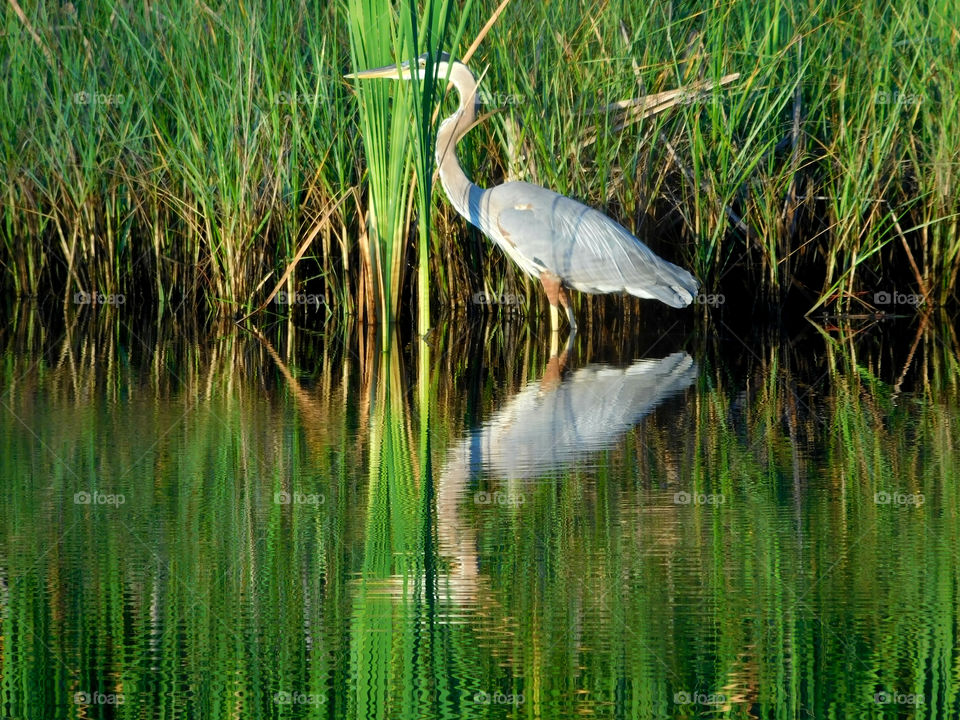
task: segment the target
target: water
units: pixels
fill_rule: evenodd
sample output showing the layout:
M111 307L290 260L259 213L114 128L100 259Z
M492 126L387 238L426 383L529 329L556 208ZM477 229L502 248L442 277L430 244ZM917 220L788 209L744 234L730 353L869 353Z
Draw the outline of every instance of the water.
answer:
M907 320L884 327L816 328L765 338L702 321L660 337L655 329L583 333L567 358L549 358L549 341L520 323L446 324L425 342L405 340L383 355L373 333L320 333L283 325L261 338L230 327L215 333L103 314L67 326L23 310L0 336L0 614L0 716L22 718L488 718L802 718L959 717L957 593L960 577L958 355L950 327Z

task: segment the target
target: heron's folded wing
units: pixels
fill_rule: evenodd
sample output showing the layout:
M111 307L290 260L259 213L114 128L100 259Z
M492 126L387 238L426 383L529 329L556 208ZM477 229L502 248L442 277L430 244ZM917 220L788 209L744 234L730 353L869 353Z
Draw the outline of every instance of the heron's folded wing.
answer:
M688 272L660 258L622 226L598 211L571 199L535 185L515 181L491 190L490 205L498 230L510 244L539 267L557 274L568 286L587 293L625 292L642 297L655 298L677 308L689 305L697 291L698 283Z

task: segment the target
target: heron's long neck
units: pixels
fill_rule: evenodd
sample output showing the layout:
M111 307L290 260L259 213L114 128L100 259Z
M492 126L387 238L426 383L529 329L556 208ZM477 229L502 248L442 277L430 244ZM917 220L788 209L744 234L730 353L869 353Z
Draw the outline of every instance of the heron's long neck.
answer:
M472 74L466 66L458 63L451 68L450 80L459 94L459 106L456 112L442 122L437 134L436 157L441 183L453 207L472 224L480 228L479 212L482 190L470 181L462 169L456 154L456 143L469 129L475 118L476 82Z

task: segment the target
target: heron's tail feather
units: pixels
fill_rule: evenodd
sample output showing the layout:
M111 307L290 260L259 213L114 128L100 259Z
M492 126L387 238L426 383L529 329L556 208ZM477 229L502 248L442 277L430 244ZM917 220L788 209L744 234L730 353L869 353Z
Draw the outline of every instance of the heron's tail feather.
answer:
M696 296L699 288L699 283L688 271L661 259L656 270L657 283L640 284L636 286L626 285L626 291L630 294L638 297L656 299L674 308L682 308L691 304Z

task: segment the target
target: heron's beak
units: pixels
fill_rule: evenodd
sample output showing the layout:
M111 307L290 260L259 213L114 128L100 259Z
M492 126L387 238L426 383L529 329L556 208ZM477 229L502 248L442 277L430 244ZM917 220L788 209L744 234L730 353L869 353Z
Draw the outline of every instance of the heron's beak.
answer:
M361 71L344 75L345 79L367 79L378 78L401 79L407 79L410 77L409 68L409 61L405 61L399 66L392 64L368 70Z

